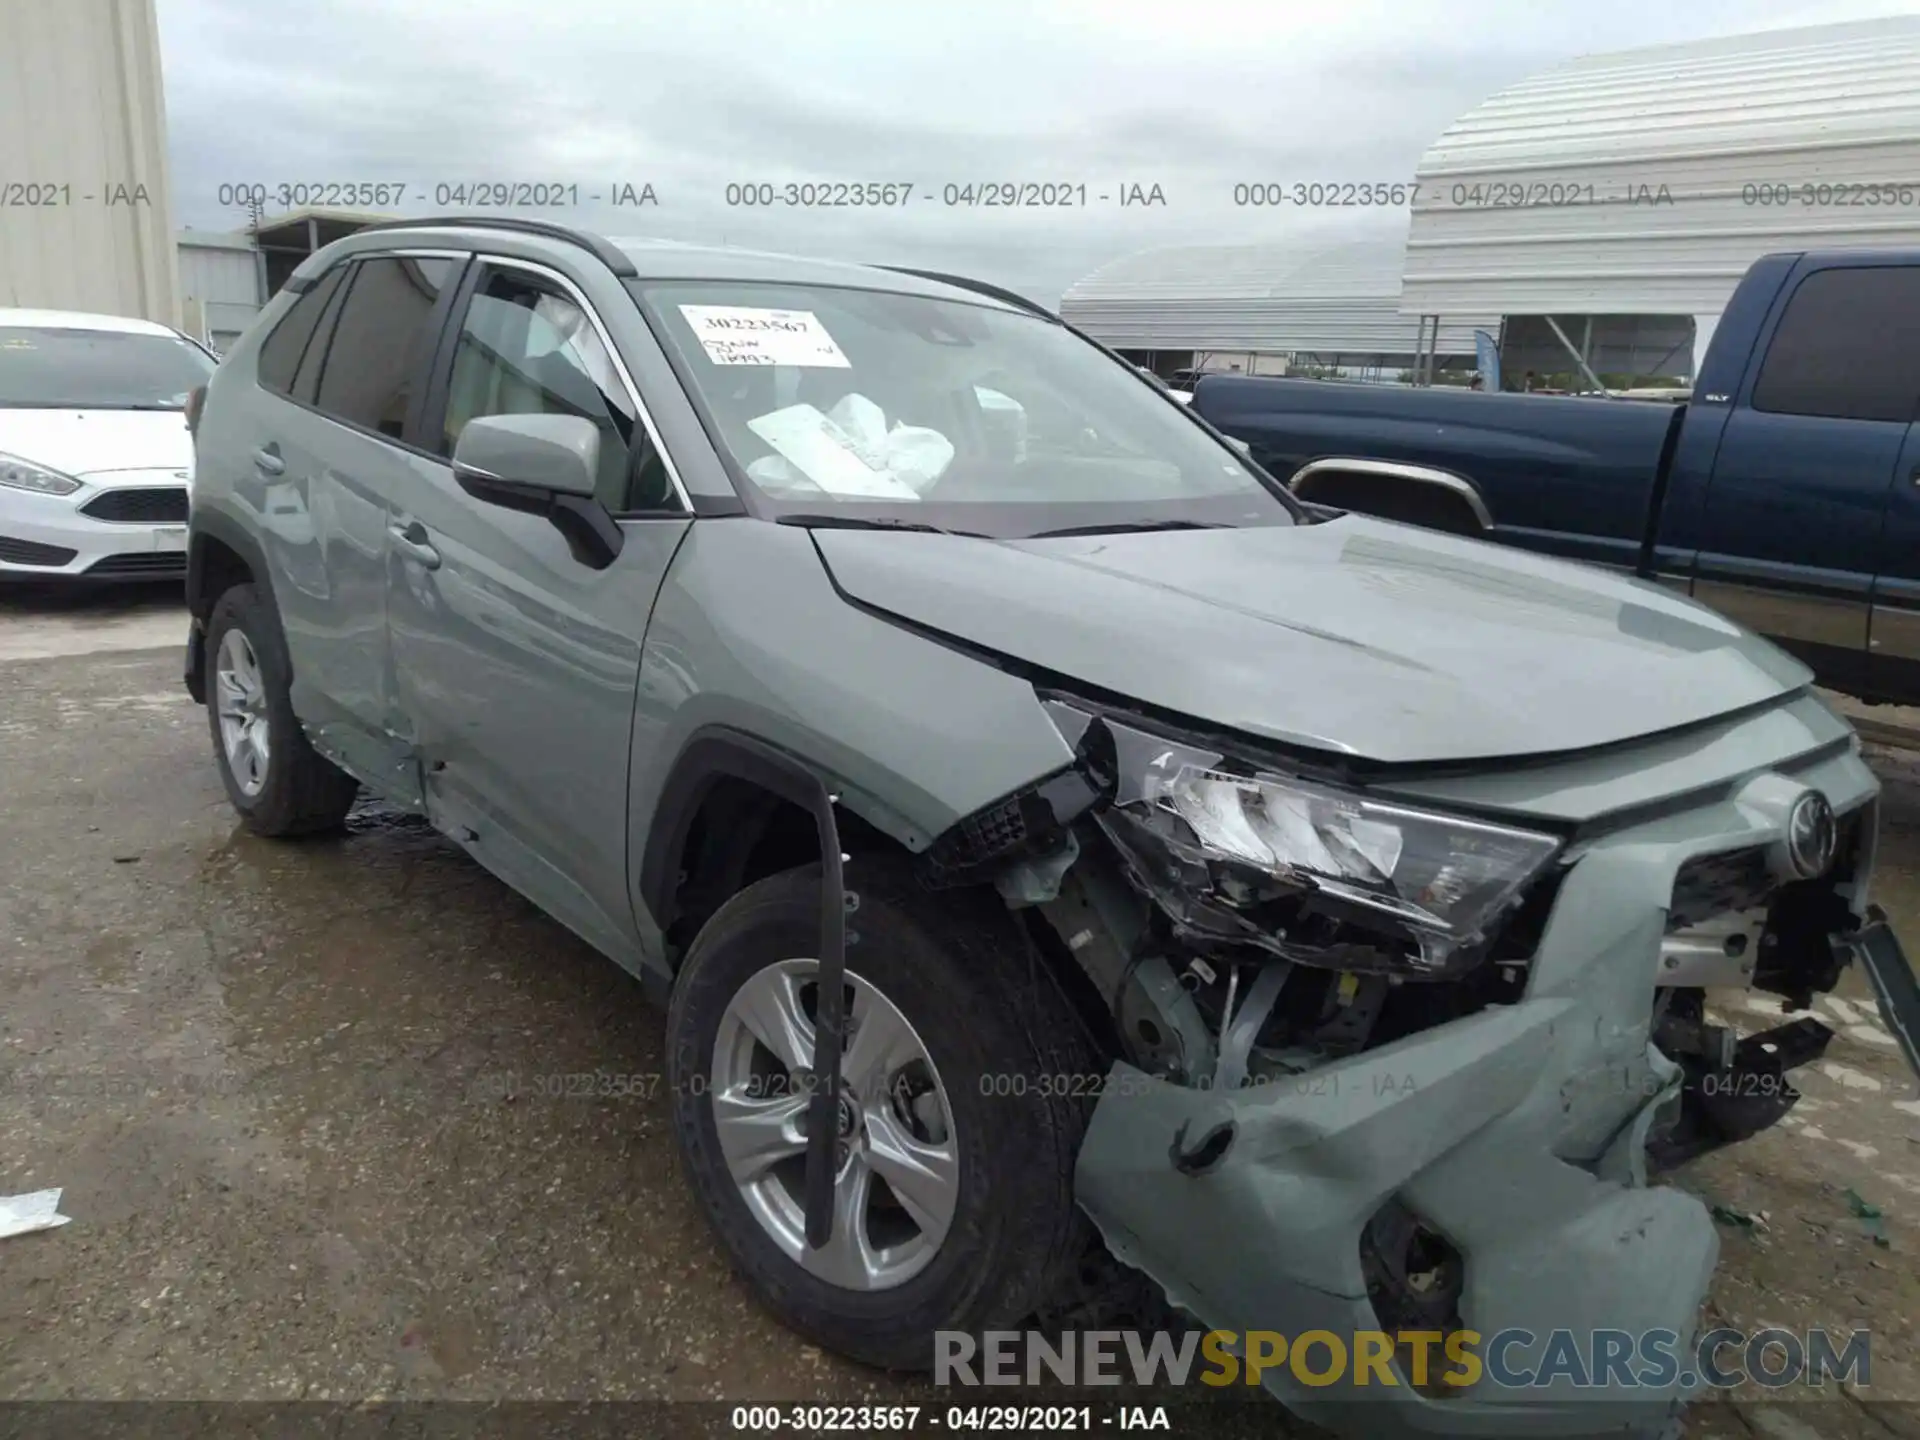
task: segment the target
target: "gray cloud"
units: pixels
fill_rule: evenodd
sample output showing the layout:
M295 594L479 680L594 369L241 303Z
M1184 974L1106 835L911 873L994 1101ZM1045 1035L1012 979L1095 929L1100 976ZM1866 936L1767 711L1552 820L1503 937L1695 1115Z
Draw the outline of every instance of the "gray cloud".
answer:
M410 182L402 213L430 212L436 183L533 179L577 183L583 203L549 214L613 234L645 234L960 270L1054 301L1067 284L1108 259L1154 245L1378 233L1405 223L1402 214L1244 210L1231 203L1236 181L1405 180L1445 126L1492 92L1575 55L1764 27L1857 18L1906 8L1877 1L1623 0L1601 7L1482 0L1480 4L1350 3L1338 7L1127 0L985 0L966 6L724 0L672 7L621 0L407 0L342 0L291 7L246 0L159 0L176 217L193 228L235 228L245 213L218 203L222 183ZM908 181L919 194L895 209L767 210L726 204L729 182ZM970 209L945 205L942 186L1006 180L1085 184L1090 203L1063 209ZM653 184L659 206L619 210L585 201L618 181ZM1095 199L1128 183L1160 187L1164 206L1125 207Z

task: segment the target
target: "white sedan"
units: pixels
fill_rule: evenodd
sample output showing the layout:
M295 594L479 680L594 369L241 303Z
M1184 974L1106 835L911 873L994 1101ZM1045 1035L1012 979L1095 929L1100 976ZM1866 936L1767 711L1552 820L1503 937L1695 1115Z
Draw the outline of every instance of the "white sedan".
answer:
M0 579L131 579L183 575L192 447L184 413L189 394L212 374L216 359L194 342L164 325L121 317L48 310L0 309Z

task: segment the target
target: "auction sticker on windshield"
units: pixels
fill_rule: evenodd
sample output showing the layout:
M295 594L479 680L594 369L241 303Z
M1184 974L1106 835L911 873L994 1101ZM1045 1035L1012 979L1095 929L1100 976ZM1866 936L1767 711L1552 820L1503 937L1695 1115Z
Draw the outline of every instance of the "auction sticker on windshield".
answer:
M812 311L736 306L683 304L679 307L712 362L719 365L783 365L850 368L850 362Z

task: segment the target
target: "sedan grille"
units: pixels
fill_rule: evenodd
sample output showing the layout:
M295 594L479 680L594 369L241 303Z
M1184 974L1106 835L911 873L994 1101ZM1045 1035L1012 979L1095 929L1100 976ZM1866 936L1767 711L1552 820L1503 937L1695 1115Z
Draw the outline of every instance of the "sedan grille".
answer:
M181 552L147 552L110 555L93 564L85 573L90 576L155 574L170 575L183 573L186 567L186 555Z
M104 492L81 507L82 512L97 520L121 523L184 523L188 517L188 492L184 486L115 489Z
M73 560L77 552L73 550L4 536L0 536L0 560L17 564L55 567L64 566Z

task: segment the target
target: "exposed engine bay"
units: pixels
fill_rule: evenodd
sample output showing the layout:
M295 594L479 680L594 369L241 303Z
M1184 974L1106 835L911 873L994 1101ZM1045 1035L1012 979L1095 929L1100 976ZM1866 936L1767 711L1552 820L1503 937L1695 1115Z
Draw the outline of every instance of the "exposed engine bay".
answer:
M933 887L991 881L1037 939L1084 976L1123 1094L1101 1096L1082 1193L1114 1252L1161 1280L1174 1303L1217 1324L1297 1303L1318 1314L1331 1287L1348 1286L1359 1324L1446 1334L1492 1317L1618 1256L1602 1238L1624 1224L1641 1237L1647 1315L1684 1313L1717 1254L1704 1210L1648 1177L1775 1125L1801 1098L1789 1074L1824 1053L1833 1031L1802 1009L1837 983L1878 915L1864 904L1876 816L1852 754L1830 755L1848 813L1836 816L1820 786L1769 770L1733 782L1694 840L1631 842L1658 829L1535 824L1407 802L1338 770L1264 763L1240 743L1054 696L1043 701L1075 764L951 829L923 857L923 880ZM1298 1244L1251 1278L1215 1273L1179 1237L1218 1201L1178 1187L1202 1175L1264 1210L1297 1186L1315 1197ZM1519 1261L1527 1228L1480 1213L1500 1187L1564 1189L1563 1238ZM1745 1039L1708 1018L1709 990L1758 989L1782 997L1782 1023ZM1536 1095L1423 1172L1417 1154L1437 1133L1499 1112L1502 1088ZM1884 1013L1914 1059L1913 985L1899 1003L1877 979ZM1504 1056L1490 1036L1510 1021L1532 1027ZM1594 1013L1558 1033L1547 1015L1569 1003ZM1517 1117L1543 1104L1554 1139ZM1611 1324L1632 1308L1617 1299L1588 1316ZM1492 1298L1487 1274L1531 1275ZM1468 1078L1483 1065L1507 1072L1498 1085Z
M929 884L968 883L990 875L1009 904L1038 913L1103 999L1119 1056L1146 1073L1180 1086L1225 1091L1310 1077L1316 1069L1525 995L1532 960L1566 871L1581 858L1580 836L1398 806L1329 777L1267 774L1223 755L1218 741L1182 736L1054 697L1047 710L1077 752L1075 767L959 826L925 857ZM1648 1165L1660 1171L1776 1124L1800 1097L1787 1074L1824 1053L1832 1031L1809 1015L1744 1039L1706 1019L1709 988L1756 988L1781 996L1783 1017L1836 985L1851 956L1831 938L1860 926L1853 877L1870 855L1873 815L1869 805L1833 824L1811 856L1755 845L1688 860L1677 876L1656 980L1648 989L1652 1043L1686 1074L1679 1096L1647 1135Z

